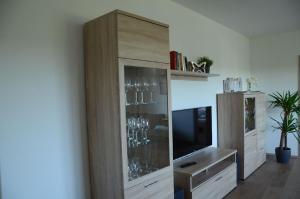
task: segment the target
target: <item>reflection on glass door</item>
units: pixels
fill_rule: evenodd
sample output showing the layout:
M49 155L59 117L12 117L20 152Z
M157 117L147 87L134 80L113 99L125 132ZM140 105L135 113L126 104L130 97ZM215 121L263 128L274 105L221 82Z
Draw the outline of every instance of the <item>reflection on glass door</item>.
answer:
M130 181L158 170L165 167L169 166L169 151L168 100L167 69L163 69L129 66L125 66L125 92L126 114L126 120L128 163L128 177Z
M247 133L255 129L255 99L254 97L252 98L245 98L245 132Z

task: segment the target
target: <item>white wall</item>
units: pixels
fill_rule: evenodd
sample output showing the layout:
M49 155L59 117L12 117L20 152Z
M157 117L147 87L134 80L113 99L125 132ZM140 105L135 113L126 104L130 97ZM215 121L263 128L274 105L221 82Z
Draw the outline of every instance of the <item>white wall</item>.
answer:
M263 36L254 38L251 39L251 71L253 76L258 78L260 90L269 94L278 91L280 92L289 90L294 91L298 91L298 57L300 54L300 29L299 31L280 34ZM266 145L266 149L268 153L274 153L274 148L279 145L280 135L277 130L274 133L272 126L275 123L270 119L268 119L268 123ZM293 156L298 154L298 145L292 134L288 136L288 146L291 147ZM279 118L279 110L274 110L270 108L268 110L268 116L271 117Z
M202 16L169 0L162 1L158 0L147 1L135 0L101 0L95 1L47 0L2 0L0 7L0 94L0 168L3 199L81 199L89 197L87 161L86 132L84 94L84 85L82 43L82 24L113 9L121 9L161 21L170 25L170 35L171 49L182 51L191 58L203 55L209 55L215 62L211 72L221 73L221 77L212 78L205 82L172 81L173 109L178 109L198 106L213 105L213 130L214 145L216 145L216 123L215 94L222 91L222 79L228 76L236 76L247 77L250 73L249 54L250 48L248 39L241 35Z

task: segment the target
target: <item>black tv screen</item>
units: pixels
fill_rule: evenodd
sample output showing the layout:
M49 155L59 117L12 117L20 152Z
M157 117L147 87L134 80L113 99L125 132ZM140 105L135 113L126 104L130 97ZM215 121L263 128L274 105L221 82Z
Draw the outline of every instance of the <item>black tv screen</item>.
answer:
M203 107L173 111L172 114L173 136L173 159L176 159L191 153L198 150L212 145L212 135L211 106L207 107Z

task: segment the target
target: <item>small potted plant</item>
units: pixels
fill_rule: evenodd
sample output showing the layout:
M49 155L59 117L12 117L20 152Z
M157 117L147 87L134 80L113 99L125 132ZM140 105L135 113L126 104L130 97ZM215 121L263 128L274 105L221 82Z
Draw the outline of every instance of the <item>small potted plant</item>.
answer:
M279 147L275 147L275 151L277 162L282 163L288 163L290 159L291 155L291 149L287 145L287 135L290 133L294 134L297 140L300 141L299 132L299 128L297 116L300 112L300 105L299 107L300 97L298 92L291 93L290 91L285 92L281 93L276 92L269 95L272 99L270 102L270 107L277 108L281 109L280 118L279 120L272 118L271 119L275 121L276 125L273 130L280 130L281 134Z
M206 56L205 56L198 58L197 63L197 64L201 65L201 64L205 63L205 71L206 73L210 73L210 67L212 66L213 62L211 59Z

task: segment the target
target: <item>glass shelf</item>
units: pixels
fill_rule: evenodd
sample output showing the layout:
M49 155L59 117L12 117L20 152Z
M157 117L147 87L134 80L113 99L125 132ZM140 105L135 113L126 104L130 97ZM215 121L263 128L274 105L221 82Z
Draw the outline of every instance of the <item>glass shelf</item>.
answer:
M149 68L145 67L129 66L124 65L125 76L124 80L125 84L126 118L127 155L128 161L128 180L131 181L161 169L170 165L169 146L169 129L168 102L167 69Z

